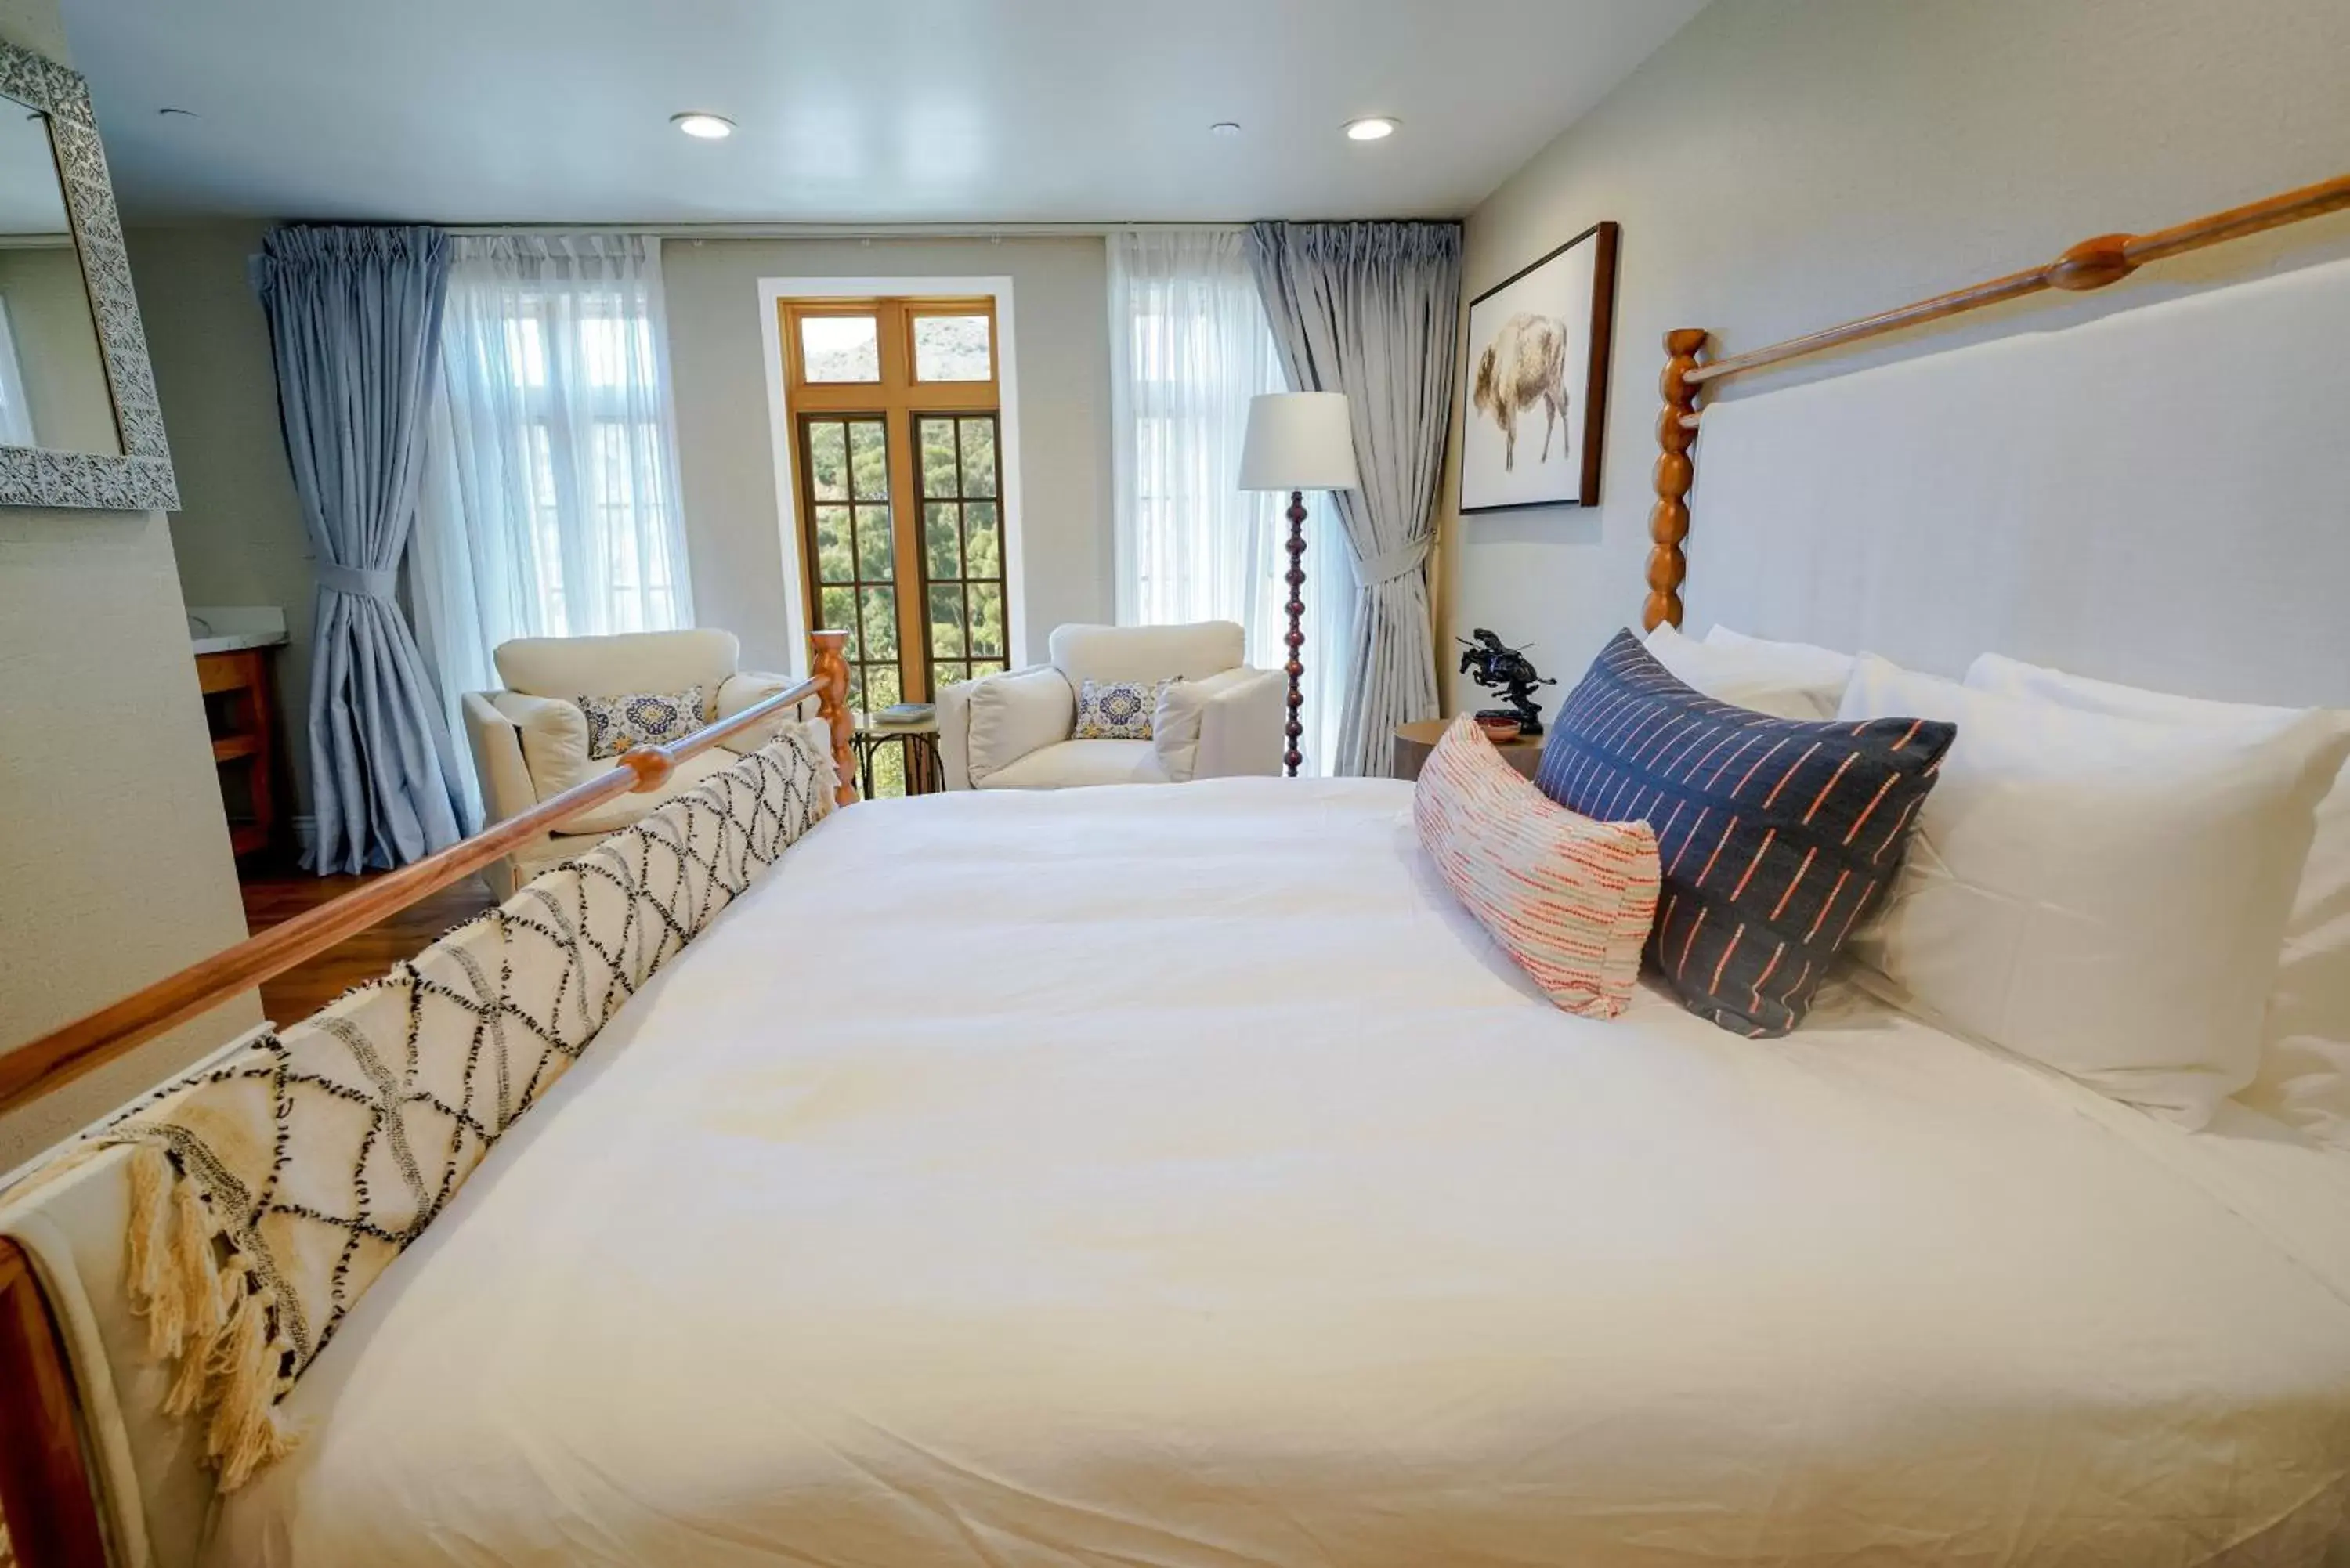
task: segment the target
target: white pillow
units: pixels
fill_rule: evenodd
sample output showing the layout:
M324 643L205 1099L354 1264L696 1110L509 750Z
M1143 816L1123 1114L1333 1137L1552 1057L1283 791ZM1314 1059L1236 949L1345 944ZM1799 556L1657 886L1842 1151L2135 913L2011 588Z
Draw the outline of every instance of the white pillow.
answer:
M1037 750L1070 738L1075 720L1075 694L1069 681L1054 666L1043 665L984 678L971 683L968 699L968 775L973 785Z
M2313 809L2350 752L2350 736L2315 714L2196 732L1975 690L1862 655L1840 710L1846 720L1908 714L1956 722L1959 731L1881 915L1854 938L1849 950L1917 1010L1979 1038L2059 1069L2116 1098L2199 1127L2222 1100L2251 1081L2259 1061L2262 1006L2313 830Z
M2345 768L2316 809L2314 837L2286 926L2280 965L2267 1000L2262 1058L2254 1084L2239 1096L2260 1109L2327 1141L2350 1147L2350 768ZM2230 727L2288 720L2297 710L2225 702L2173 695L2081 677L1988 653L1976 660L1965 676L1968 687L2096 712L2183 727ZM2336 724L2350 725L2350 713L2333 712Z
M1855 669L1856 656L1806 643L1772 640L1751 637L1717 623L1709 628L1702 641L1709 647L1736 650L1753 661L1755 669L1771 669L1782 680L1805 685L1824 693L1829 714L1833 713Z
M1834 718L1845 684L1844 675L1825 685L1807 675L1791 674L1785 663L1765 652L1758 655L1743 649L1703 643L1690 639L1668 623L1661 623L1642 639L1648 651L1684 683L1716 701L1781 718L1812 722Z

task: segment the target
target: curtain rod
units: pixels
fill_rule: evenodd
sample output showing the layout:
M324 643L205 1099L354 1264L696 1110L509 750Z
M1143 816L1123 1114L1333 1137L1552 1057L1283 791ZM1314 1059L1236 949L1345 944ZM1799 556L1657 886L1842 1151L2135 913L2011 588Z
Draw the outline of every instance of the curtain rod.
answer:
M1011 239L1105 236L1113 233L1132 231L1243 228L1246 222L1216 223L1102 222L1091 223L933 223L875 224L800 223L742 223L618 224L604 223L440 224L449 234L461 236L507 235L611 234L644 235L666 240L762 239L902 240L907 239Z
M1080 223L593 223L436 224L446 232L458 236L594 234L642 235L667 240L746 239L907 240L911 239L1011 239L1105 236L1126 232L1245 229L1251 220L1194 222L1108 221ZM1305 219L1301 222L1374 222L1460 223L1458 218L1399 218L1364 220Z

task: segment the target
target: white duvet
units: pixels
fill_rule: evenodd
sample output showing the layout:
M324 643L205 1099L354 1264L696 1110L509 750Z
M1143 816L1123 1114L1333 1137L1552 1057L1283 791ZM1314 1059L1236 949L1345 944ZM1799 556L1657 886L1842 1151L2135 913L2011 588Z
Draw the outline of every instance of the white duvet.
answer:
M2344 1162L2242 1111L2191 1136L1847 995L1787 1041L1742 1041L1646 992L1612 1024L1555 1012L1461 913L1416 850L1401 784L1248 780L1167 788L960 794L853 808L807 838L630 1005L361 1306L292 1396L304 1447L224 1506L210 1547L216 1564L1307 1565L2340 1562L2350 1546L2350 1186Z

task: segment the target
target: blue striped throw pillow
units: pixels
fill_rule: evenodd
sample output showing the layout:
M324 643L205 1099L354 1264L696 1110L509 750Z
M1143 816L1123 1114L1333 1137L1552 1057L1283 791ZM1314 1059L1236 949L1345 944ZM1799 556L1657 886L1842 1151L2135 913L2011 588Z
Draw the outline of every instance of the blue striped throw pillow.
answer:
M1899 868L1908 829L1957 732L1951 723L1908 718L1806 722L1777 719L1707 698L1673 677L1627 629L1611 640L1566 701L1545 747L1535 782L1549 797L1599 821L1645 820L1656 831L1664 880L1647 955L1690 1010L1727 1029L1755 1037L1783 1035L1799 1024L1831 960Z

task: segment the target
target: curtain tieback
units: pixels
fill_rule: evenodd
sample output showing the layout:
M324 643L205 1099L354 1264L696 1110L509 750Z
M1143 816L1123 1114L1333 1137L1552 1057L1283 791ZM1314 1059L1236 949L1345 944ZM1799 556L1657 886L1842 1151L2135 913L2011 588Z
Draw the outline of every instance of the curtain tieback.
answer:
M1429 554L1430 540L1426 536L1397 548L1387 551L1358 563L1356 571L1357 580L1363 587L1370 587L1403 578L1418 571Z
M354 597L388 600L394 597L397 581L397 570L356 568L321 560L317 566L317 579L320 587Z

